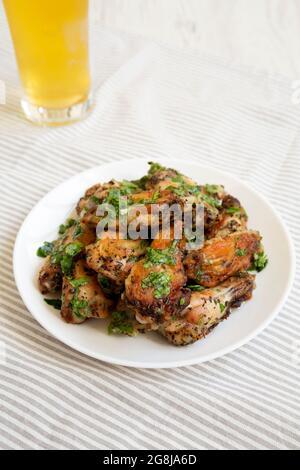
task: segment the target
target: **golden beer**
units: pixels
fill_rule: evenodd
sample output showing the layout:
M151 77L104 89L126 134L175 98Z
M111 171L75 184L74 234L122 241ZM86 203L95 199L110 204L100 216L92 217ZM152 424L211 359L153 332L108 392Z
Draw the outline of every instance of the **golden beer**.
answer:
M25 112L30 119L50 124L76 119L80 119L90 105L89 99L91 88L91 82L89 62L88 17L89 0L3 0L13 40L21 80L25 91L25 99L23 105Z

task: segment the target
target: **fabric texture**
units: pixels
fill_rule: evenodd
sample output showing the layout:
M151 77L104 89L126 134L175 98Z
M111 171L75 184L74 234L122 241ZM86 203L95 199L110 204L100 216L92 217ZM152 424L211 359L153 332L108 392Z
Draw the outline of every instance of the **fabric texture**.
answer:
M5 18L0 14L0 79L6 83L6 105L0 105L0 152L1 222L0 301L1 323L0 444L2 448L31 449L300 449L300 371L299 260L294 285L288 300L276 318L265 331L245 346L221 358L201 365L168 370L143 370L112 366L77 353L51 337L32 317L23 304L16 289L12 269L12 256L15 237L25 216L44 194L69 177L89 167L116 160L148 156L151 161L166 157L196 161L229 171L265 195L280 212L291 232L299 258L300 246L299 224L300 216L300 108L292 103L291 82L283 78L266 76L262 72L236 68L218 59L170 50L142 39L108 31L94 31L96 108L86 121L69 127L52 129L34 127L25 121L20 110L16 68Z

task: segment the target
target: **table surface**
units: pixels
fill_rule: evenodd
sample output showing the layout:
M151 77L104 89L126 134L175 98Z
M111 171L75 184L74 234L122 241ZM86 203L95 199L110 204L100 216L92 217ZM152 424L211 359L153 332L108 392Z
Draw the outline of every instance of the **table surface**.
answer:
M232 63L244 65L271 73L281 74L293 78L300 78L300 43L299 39L300 25L300 0L294 0L154 0L94 0L97 20L102 26L142 35L176 47L197 49L201 53L220 56Z

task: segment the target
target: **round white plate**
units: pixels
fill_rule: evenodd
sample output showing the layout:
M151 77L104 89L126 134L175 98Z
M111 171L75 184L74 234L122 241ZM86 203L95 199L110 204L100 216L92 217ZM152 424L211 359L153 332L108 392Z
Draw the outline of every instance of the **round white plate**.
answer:
M266 269L257 275L257 286L254 292L253 299L232 312L229 318L224 321L203 340L187 347L175 347L155 333L130 338L107 334L107 322L102 320L90 320L81 325L66 324L60 317L60 313L45 303L37 288L37 274L42 261L36 256L36 249L45 241L50 241L56 238L58 225L63 223L74 208L77 201L87 188L97 182L103 182L113 179L137 179L147 172L147 161L142 159L118 161L90 169L73 177L50 192L34 207L25 220L18 234L14 251L14 270L17 286L25 304L35 318L47 331L67 345L83 353L106 362L133 367L148 368L176 367L204 362L223 355L241 346L263 330L281 308L291 287L294 270L294 260L293 249L290 237L280 218L267 201L247 185L224 172L193 163L176 160L160 160L161 164L173 167L201 183L217 183L225 185L226 190L238 198L246 208L249 216L249 227L261 231L266 252L269 257L269 263Z

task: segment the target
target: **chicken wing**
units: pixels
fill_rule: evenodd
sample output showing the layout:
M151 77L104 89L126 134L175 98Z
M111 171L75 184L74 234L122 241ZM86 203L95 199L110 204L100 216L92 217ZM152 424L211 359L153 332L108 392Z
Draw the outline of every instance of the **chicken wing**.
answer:
M242 277L231 277L222 283L217 287L210 289L206 289L201 292L193 292L191 298L189 306L182 312L181 316L172 318L162 323L159 327L159 332L170 342L178 346L188 345L203 338L216 326L224 319L228 317L232 308L239 306L242 302L251 299L252 292L255 287L255 276L244 272Z
M172 244L172 246L165 249L158 249L151 247L147 249L146 256L135 264L125 282L125 291L127 300L139 313L142 318L152 317L158 323L162 318L166 318L176 312L181 311L188 302L188 292L183 287L187 281L182 262L182 255L176 246Z
M97 276L88 269L83 259L79 259L74 265L71 278L64 276L63 280L62 295L62 302L61 315L66 322L71 323L82 323L88 318L94 317L97 318L106 318L109 312L109 308L113 305L113 302L105 296L97 280Z
M62 287L62 276L61 261L63 257L64 251L67 246L74 243L82 244L82 248L86 245L94 242L96 235L94 229L78 220L70 219L73 221L71 226L65 230L65 232L56 240L50 244L52 247L50 255L46 257L45 261L40 270L38 280L39 288L42 294L46 294L58 292Z
M234 232L241 231L245 231L247 227L247 222L248 218L246 213L244 209L240 204L239 200L228 194L224 196L222 202L222 206L220 210L219 215L214 224L210 228L207 232L207 238L224 237Z
M254 254L259 252L261 248L261 237L258 232L252 231L241 231L230 234L223 238L218 237L207 241L200 250L190 251L184 260L184 264L188 278L206 287L213 287L238 272L246 270L250 268Z
M144 240L132 240L122 239L104 238L99 240L95 243L86 247L86 262L89 267L99 274L99 280L101 285L107 290L111 289L112 292L117 293L121 292L123 290L125 280L133 266L137 262L139 258L145 254L148 242Z

